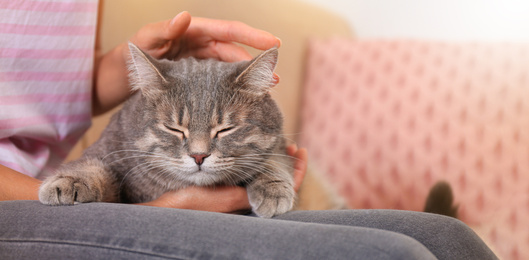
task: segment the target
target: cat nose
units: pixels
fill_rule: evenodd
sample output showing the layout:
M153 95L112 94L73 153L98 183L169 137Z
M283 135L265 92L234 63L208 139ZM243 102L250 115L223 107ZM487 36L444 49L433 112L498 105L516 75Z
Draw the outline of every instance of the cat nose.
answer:
M203 162L205 158L209 156L209 154L191 154L190 156L194 159L197 165L201 165Z

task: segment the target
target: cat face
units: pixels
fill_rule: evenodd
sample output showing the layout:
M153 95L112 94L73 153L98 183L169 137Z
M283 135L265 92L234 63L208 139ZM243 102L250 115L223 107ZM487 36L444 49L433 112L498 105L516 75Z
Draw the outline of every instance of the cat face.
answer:
M277 50L273 49L265 52L250 62L228 63L211 60L198 60L189 58L177 61L155 60L130 44L131 53L130 74L133 89L141 92L142 115L136 115L139 124L145 124L145 132L135 143L137 149L157 155L144 157L147 161L151 160L153 165L161 165L163 174L190 185L239 184L253 178L255 174L266 171L273 175L269 165L264 166L265 160L284 146L281 136L282 118L280 111L268 93L269 88L273 86L273 70L277 61Z

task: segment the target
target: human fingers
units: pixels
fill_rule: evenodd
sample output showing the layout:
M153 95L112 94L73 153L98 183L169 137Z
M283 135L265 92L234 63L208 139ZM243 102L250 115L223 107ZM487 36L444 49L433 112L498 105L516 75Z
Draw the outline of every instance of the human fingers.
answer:
M179 39L187 30L191 22L191 17L189 13L184 11L175 16L173 19L172 19L144 25L130 40L143 50L157 58L161 57L171 50L172 42Z
M217 41L228 42L237 42L257 49L266 50L275 47L280 47L281 41L275 36L268 32L251 27L241 22L235 21L216 20L207 18L193 17L189 30L193 35L206 35Z
M280 76L278 74L274 73L273 76L273 84L275 87L278 83L279 85L280 80Z
M287 146L287 154L291 156L295 157L294 166L294 189L297 193L298 192L301 185L306 174L308 161L308 157L307 150L304 148L298 149L297 145L294 144L292 145Z
M298 148L296 144L291 144L286 147L287 153L290 156L295 157L296 151L297 153Z
M169 20L169 24L165 26L162 26L165 28L165 32L163 33L166 40L173 40L178 38L185 33L189 26L191 22L192 18L190 14L186 11L183 11L175 16L173 19Z
M295 161L294 168L294 188L296 192L298 192L305 176L306 175L308 160L307 150L305 148L301 148L296 152L295 156L298 160Z

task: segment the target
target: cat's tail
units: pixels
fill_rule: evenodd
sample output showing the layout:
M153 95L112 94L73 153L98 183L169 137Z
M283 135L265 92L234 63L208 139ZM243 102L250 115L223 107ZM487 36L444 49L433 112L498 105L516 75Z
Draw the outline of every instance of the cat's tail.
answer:
M454 200L453 193L451 187L449 183L445 181L439 181L432 187L428 195L425 205L424 212L434 213L448 216L453 217L457 219L458 205L454 205Z

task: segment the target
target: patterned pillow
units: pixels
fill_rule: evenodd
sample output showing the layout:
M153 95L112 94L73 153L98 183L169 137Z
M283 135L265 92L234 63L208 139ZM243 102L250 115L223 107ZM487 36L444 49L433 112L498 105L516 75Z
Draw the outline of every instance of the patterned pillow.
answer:
M326 40L311 40L309 49L304 90L300 144L308 148L312 164L323 173L352 208L376 208L401 209L421 211L429 188L438 180L448 180L454 189L456 202L460 204L460 218L473 227L490 243L500 256L511 259L529 259L529 45L502 43L451 43L403 40L355 40L334 38Z

